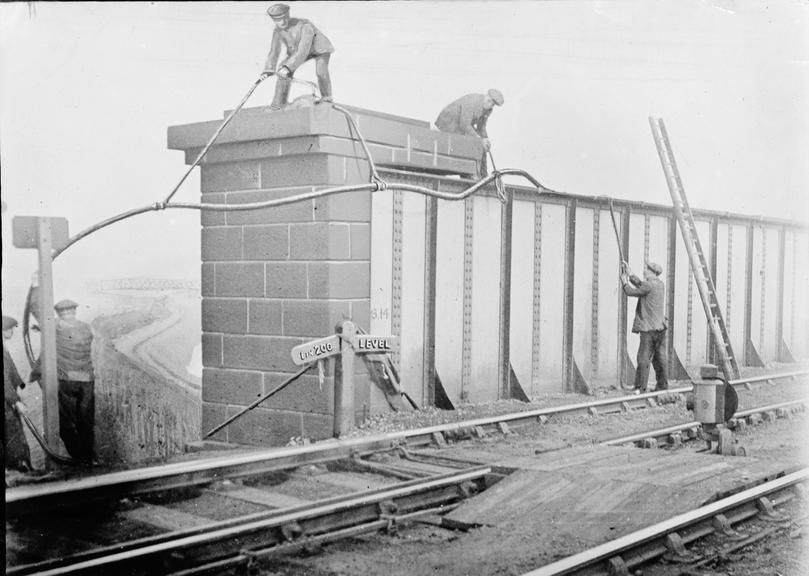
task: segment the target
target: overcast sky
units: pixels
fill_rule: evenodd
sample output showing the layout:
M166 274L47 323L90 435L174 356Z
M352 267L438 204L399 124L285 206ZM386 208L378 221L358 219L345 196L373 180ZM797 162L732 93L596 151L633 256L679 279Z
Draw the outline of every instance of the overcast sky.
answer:
M498 167L523 167L550 188L579 194L602 195L667 204L670 200L646 117L656 114L665 120L690 202L695 207L807 220L809 160L809 1L763 1L638 0L615 1L291 3L293 15L313 20L337 47L330 64L337 102L433 121L443 105L460 95L496 87L505 94L505 104L491 115L489 130ZM4 304L16 303L36 266L34 252L14 249L10 242L10 218L20 214L66 216L74 233L108 216L164 198L185 170L182 153L166 149L167 126L220 118L224 110L235 106L262 69L273 27L264 12L270 3L0 3L0 159L2 163ZM95 279L145 275L175 278L199 278L199 213L170 211L137 217L78 243L56 262L59 277ZM200 200L197 171L174 198L186 201ZM268 105L273 85L270 80L256 92L247 106ZM314 80L313 63L306 63L297 76Z

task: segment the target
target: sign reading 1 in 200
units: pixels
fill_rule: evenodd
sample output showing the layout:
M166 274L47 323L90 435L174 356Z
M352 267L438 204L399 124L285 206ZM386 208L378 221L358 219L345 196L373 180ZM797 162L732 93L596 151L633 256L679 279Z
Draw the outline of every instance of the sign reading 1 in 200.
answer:
M305 343L294 347L291 351L292 360L297 365L302 365L340 353L340 340L338 335L334 335Z

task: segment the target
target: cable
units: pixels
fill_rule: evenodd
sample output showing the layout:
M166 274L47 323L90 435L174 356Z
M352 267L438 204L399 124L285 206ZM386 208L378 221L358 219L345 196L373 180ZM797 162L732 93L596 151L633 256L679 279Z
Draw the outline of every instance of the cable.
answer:
M255 90L264 80L270 76L262 74L253 84L237 106L228 116L210 138L208 142L191 165L166 198L164 202L168 203L179 189L193 170L199 163L219 136L224 129L240 110Z
M501 200L506 197L500 177L507 175L521 176L533 184L539 192L547 189L528 173L519 169L497 170L492 157L493 172L476 182L460 193L443 192L417 185L386 182L379 174L366 141L350 112L342 106L331 103L333 108L345 115L352 132L359 139L370 169L370 183L333 187L267 201L228 205L205 203L171 203L172 199L195 167L199 164L226 127L241 109L261 82L272 74L262 74L253 84L237 106L216 130L188 169L164 200L143 207L132 209L97 223L81 231L69 239L63 247L53 251L52 256L54 260L67 249L82 239L106 227L143 213L168 209L190 209L219 212L236 211L246 211L271 208L341 193L361 191L376 192L389 189L412 192L448 201L461 201L494 181ZM207 438L288 385L307 370L308 365L266 395L206 434ZM27 357L32 368L35 362L31 344L28 318L31 312L31 301L34 287L32 283L27 296L23 318L23 338ZM317 96L317 86L312 82L288 78L289 81L305 84L311 88L313 96ZM49 456L58 460L59 456L48 451L44 440L40 440ZM29 428L34 426L28 421ZM35 433L39 441L41 436Z
M53 460L61 464L76 465L85 465L89 466L91 464L80 462L68 457L62 456L51 450L43 437L33 423L25 413L19 413L22 419L44 451L47 456Z
M253 409L276 393L281 391L315 365L316 363L312 362L304 366L291 376L272 390L229 418L206 433L202 438L208 438L223 428L227 426L235 420Z

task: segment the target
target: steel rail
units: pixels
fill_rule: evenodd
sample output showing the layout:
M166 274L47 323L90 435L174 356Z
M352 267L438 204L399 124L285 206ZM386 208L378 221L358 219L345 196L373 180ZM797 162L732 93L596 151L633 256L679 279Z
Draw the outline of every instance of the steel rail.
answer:
M687 513L681 514L652 526L634 532L593 548L525 573L521 576L546 576L572 574L615 557L640 546L664 537L669 534L695 525L766 496L794 485L809 480L809 467L800 470L712 503Z
M732 418L742 418L753 414L774 411L780 409L787 408L801 404L805 405L809 405L809 398L805 398L773 404L759 408L753 408L736 412Z
M696 430L702 426L701 422L693 421L686 423L680 424L668 427L607 440L599 443L599 445L608 446L612 446L637 442L641 441L648 438L655 438L664 437L677 432L681 432L685 430ZM737 419L746 417L755 414L762 413L803 405L809 405L809 396L799 399L746 410L735 413L732 419Z
M246 523L270 519L278 516L282 512L278 510L270 510L249 514L235 518L149 536L123 543L117 543L106 547L102 547L73 554L69 557L43 561L21 567L14 567L10 574L34 573L52 569L63 566L68 563L77 563L91 560L115 553L121 553L163 543L182 538L196 536L220 529L235 527ZM356 493L351 493L283 509L284 514L291 512L304 512L328 504L339 504L356 497ZM372 498L381 492L389 490L389 485L364 491L363 495L367 498ZM464 470L468 470L481 466L477 463L470 462ZM413 484L413 480L396 485L401 488ZM418 478L415 482L423 482L425 478Z
M768 382L772 380L788 378L795 379L800 376L809 374L809 369L802 369L804 370L791 371L793 372L780 373L776 375L763 375L747 377L729 381L729 384L736 386L764 382Z
M240 552L238 555L176 572L172 572L169 576L189 576L203 574L217 574L224 570L230 570L249 563L255 560L286 553L287 554L312 545L318 545L385 529L390 525L390 521L386 519L381 519L311 537L302 538L298 540L267 548ZM396 523L404 523L427 515L444 514L456 508L458 504L440 506L394 516Z
M265 513L257 520L255 514L244 518L215 523L196 529L181 531L129 543L109 546L101 550L77 555L78 561L71 563L71 558L8 568L7 575L37 574L41 576L53 576L69 574L108 574L125 569L125 574L155 574L158 566L177 563L187 566L188 558L182 558L182 554L196 554L201 561L206 562L212 559L211 554L218 558L227 554L222 549L229 541L235 548L229 553L236 554L242 549L284 542L284 536L272 533L286 526L299 526L305 535L317 536L374 520L386 519L379 505L384 502L395 502L398 506L397 514L411 512L464 498L464 493L458 487L468 482L479 481L492 472L489 466L479 466L474 468L406 482L390 487L380 488L364 493L338 497L311 504ZM212 546L216 549L206 555L205 551Z
M450 434L480 427L495 427L501 423L516 425L529 424L555 415L577 413L587 414L606 406L630 407L639 403L644 405L655 397L692 392L692 387L682 387L663 391L617 397L556 407L552 407L456 422L372 436L323 441L307 446L259 449L246 454L232 455L137 469L72 480L15 487L6 490L6 514L11 517L69 505L74 506L80 503L98 501L209 483L214 480L226 477L235 478L274 471L287 468L361 455L402 445L417 446L433 443L434 435ZM781 378L809 374L808 370L770 375L768 379L776 380ZM743 384L747 379L732 382L737 385ZM757 382L763 377L755 376Z

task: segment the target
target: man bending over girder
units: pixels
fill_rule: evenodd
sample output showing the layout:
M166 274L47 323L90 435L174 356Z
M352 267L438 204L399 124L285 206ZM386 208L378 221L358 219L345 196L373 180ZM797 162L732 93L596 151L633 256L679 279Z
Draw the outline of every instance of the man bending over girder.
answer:
M480 177L487 176L487 168L486 155L490 150L491 146L486 127L488 119L495 105L502 106L504 102L504 98L501 92L495 89L491 89L485 94L468 94L461 97L446 106L440 113L435 123L436 127L443 132L476 136L480 137L484 150L480 166Z

